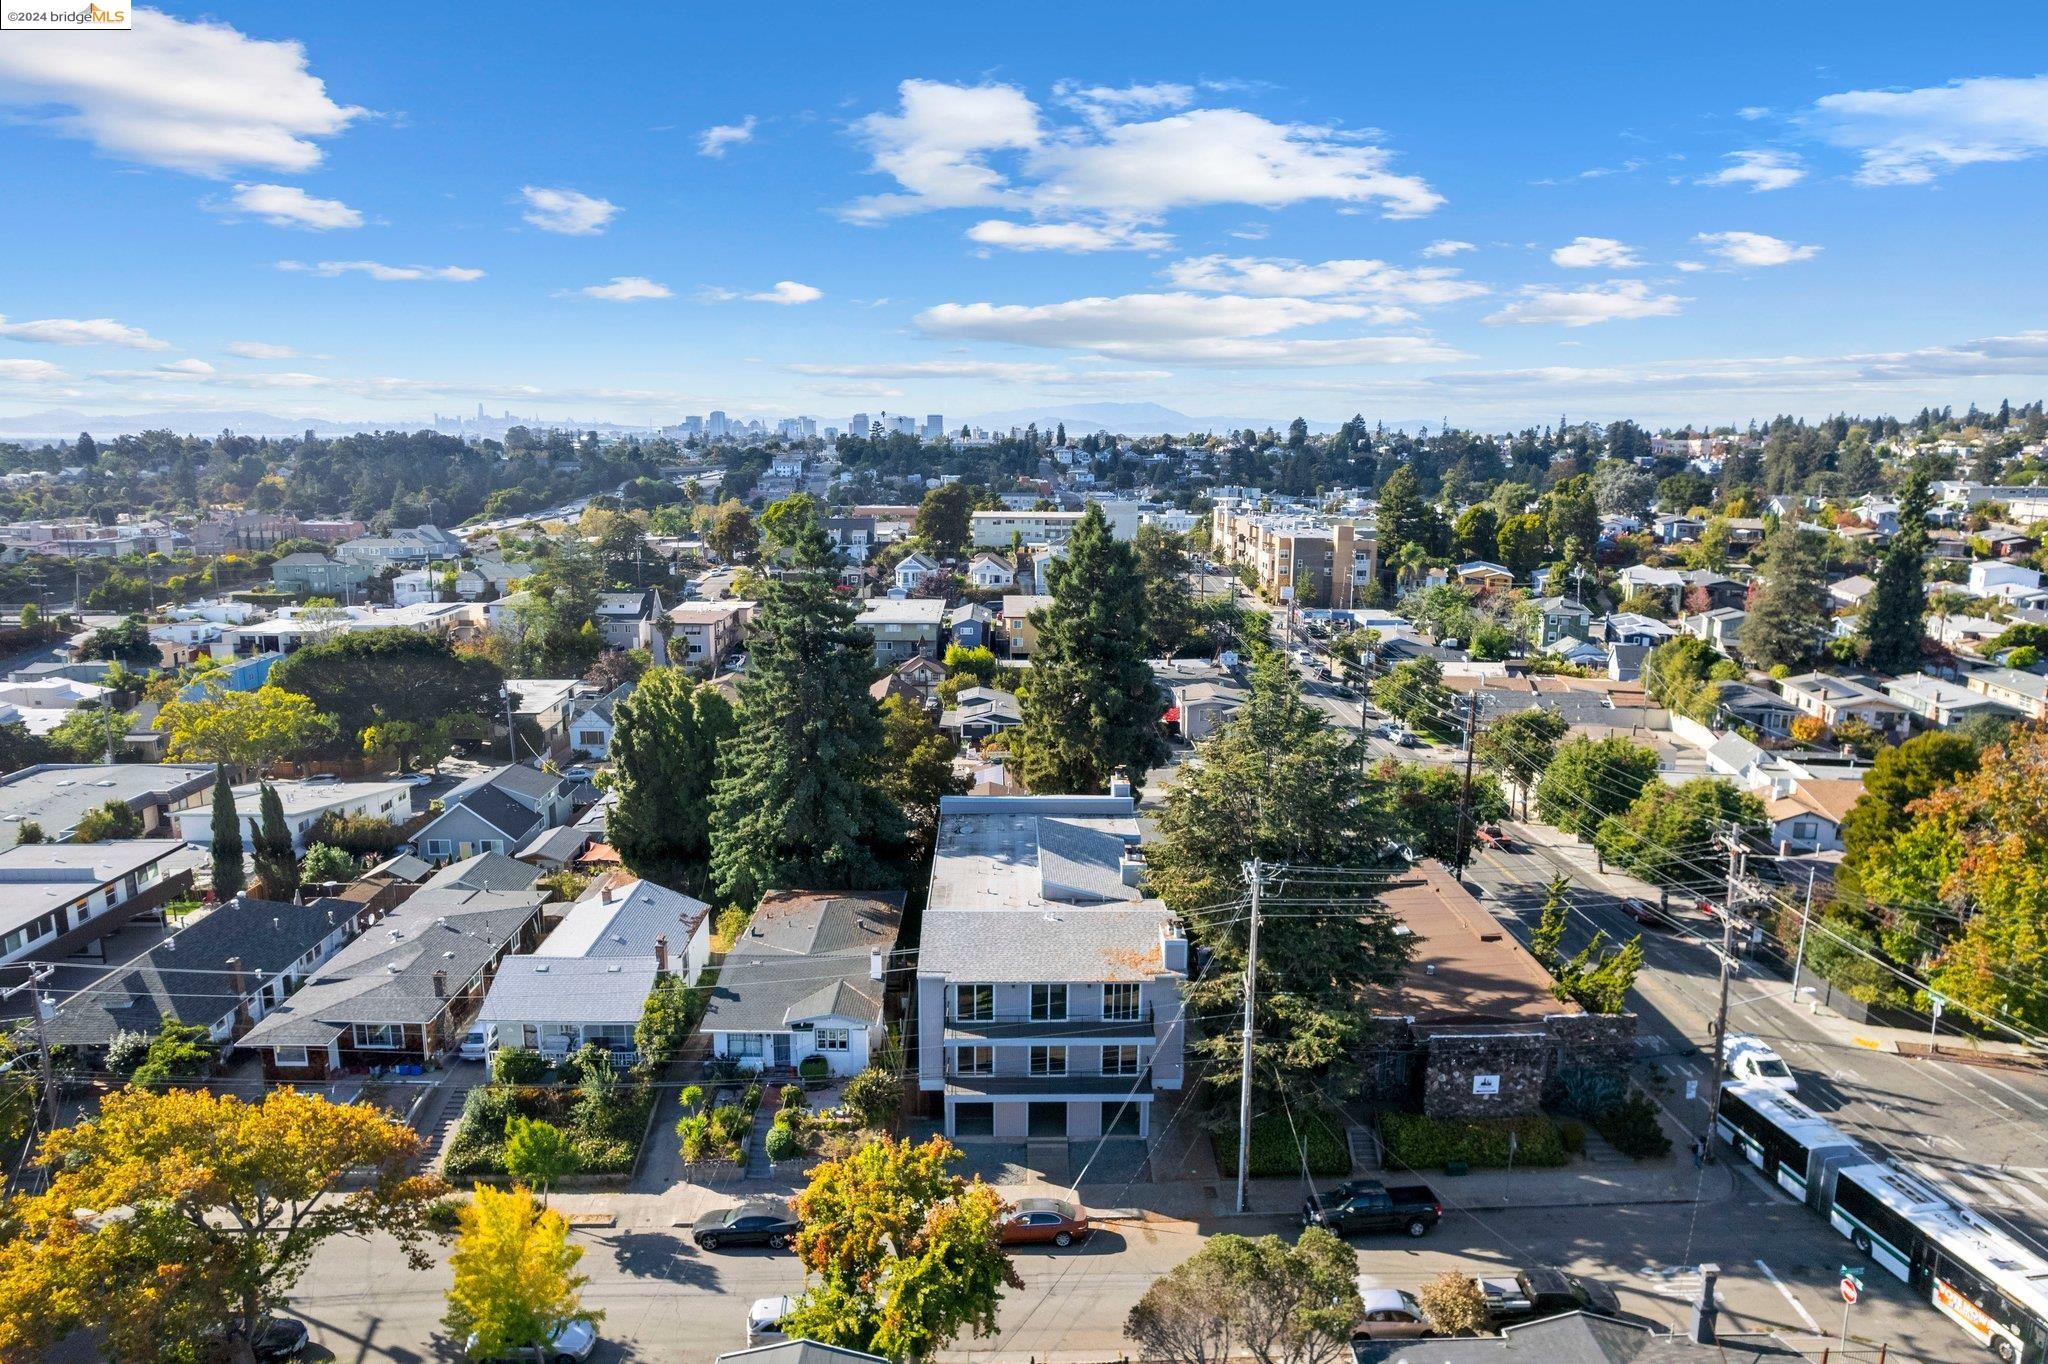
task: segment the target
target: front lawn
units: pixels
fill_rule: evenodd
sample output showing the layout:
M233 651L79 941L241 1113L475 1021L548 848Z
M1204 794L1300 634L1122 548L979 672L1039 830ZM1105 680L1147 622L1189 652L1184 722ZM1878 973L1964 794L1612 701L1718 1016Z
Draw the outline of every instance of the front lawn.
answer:
M630 1174L658 1094L649 1077L637 1071L612 1073L608 1054L599 1062L588 1048L565 1061L552 1084L487 1084L470 1091L443 1165L448 1178L505 1174L506 1125L515 1117L545 1121L566 1133L578 1175Z

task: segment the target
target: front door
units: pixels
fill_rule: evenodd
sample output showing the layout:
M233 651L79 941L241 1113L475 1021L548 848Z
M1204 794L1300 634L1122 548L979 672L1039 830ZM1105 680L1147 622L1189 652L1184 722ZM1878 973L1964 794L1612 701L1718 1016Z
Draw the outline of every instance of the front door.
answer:
M773 1055L775 1069L787 1069L792 1065L791 1050L791 1036L786 1033L773 1034Z

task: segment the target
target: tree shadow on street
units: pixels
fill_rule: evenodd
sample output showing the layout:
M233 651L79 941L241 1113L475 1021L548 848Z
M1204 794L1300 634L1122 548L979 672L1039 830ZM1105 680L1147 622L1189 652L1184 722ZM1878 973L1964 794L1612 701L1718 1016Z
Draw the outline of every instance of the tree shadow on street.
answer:
M612 1237L601 1239L611 1246L620 1269L629 1276L662 1280L693 1288L718 1289L720 1275L716 1266L677 1236L663 1232L623 1231Z

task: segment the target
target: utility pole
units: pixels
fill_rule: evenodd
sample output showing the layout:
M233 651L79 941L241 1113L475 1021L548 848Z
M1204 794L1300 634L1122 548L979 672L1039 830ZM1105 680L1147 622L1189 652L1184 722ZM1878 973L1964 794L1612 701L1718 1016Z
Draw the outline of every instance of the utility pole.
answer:
M1791 984L1792 1002L1796 1005L1798 999L1804 954L1811 914L1815 880L1815 868L1809 864L1809 874L1804 899L1799 937L1795 957L1795 966Z
M1247 1212L1247 1188L1252 1096L1254 1013L1260 915L1264 870L1259 858L1248 863L1247 874L1250 890L1250 909L1243 1021L1236 1207L1239 1213Z
M1469 844L1471 832L1471 808L1477 713L1479 709L1480 697L1476 689L1466 697L1463 738L1464 754L1464 775L1460 801L1457 845L1456 878L1461 881L1469 858Z
M1731 822L1725 837L1728 856L1722 913L1723 933L1719 974L1719 995L1714 1033L1715 1052L1711 1083L1708 1120L1701 1147L1703 1160L1711 1161L1713 1138L1720 1105L1727 1054L1727 1024L1734 949L1734 923L1741 855L1739 826Z
M48 964L32 967L28 981L0 992L0 1000L8 999L24 990L31 991L30 1019L37 1056L40 1086L31 1124L31 1145L37 1131L43 1130L46 1121L50 1130L55 1130L58 1118L58 1102L52 1057L46 1033L46 1001L40 987L55 971ZM16 1169L8 1176L11 1187L22 1171Z

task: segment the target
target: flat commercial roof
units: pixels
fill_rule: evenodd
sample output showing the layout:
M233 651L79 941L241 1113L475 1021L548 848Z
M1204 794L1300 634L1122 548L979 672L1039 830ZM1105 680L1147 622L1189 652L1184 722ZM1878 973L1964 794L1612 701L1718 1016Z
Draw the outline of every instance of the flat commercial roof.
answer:
M1557 1000L1550 993L1552 978L1526 949L1441 865L1428 861L1388 884L1381 898L1386 909L1411 932L1415 941L1411 963L1383 1007L1421 1023L1533 1022L1549 1016L1584 1012L1576 1004Z
M0 852L0 933L12 932L53 909L65 906L105 885L151 865L184 846L182 839L127 840L85 844L61 843L15 846Z
M211 766L140 764L55 764L26 768L0 778L0 842L11 843L22 821L36 821L50 839L63 839L87 813L113 800L122 800L134 808L154 802L172 804L209 786L214 776Z

